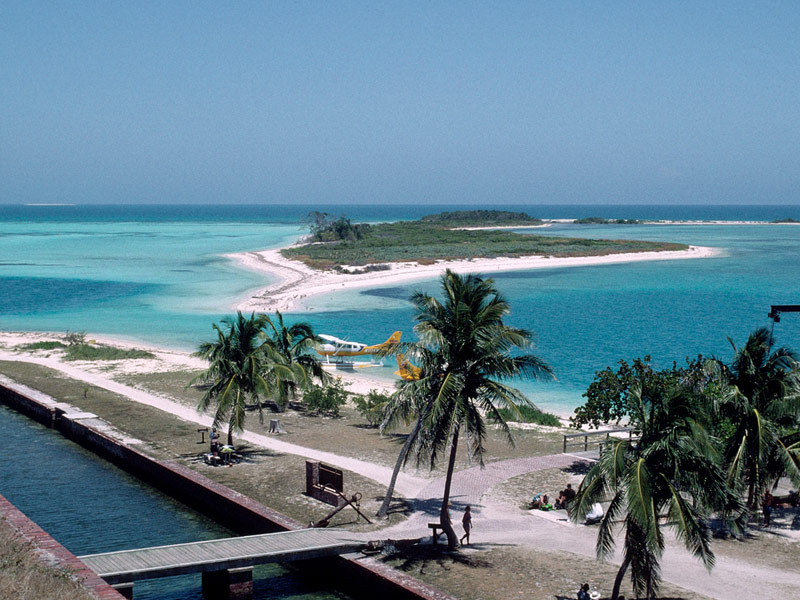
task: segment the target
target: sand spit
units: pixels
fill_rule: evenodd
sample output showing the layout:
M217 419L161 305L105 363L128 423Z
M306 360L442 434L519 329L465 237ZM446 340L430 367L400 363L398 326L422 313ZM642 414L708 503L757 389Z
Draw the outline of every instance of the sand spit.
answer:
M394 285L438 277L448 269L461 273L481 273L488 274L506 271L569 267L579 267L647 261L705 258L722 255L722 251L715 248L691 245L688 250L678 251L624 253L599 256L556 258L547 256L441 261L425 265L414 262L389 263L390 270L357 274L315 270L297 261L284 258L278 249L225 255L242 267L264 273L278 280L237 305L236 309L244 311L269 312L299 312L305 310L304 302L312 297L342 291L388 285Z

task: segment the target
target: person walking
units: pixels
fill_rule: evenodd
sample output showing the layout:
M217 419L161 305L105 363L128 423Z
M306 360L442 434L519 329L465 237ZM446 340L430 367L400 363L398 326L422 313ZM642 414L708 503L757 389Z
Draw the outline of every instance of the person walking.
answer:
M774 502L774 498L768 489L764 493L762 500L762 509L763 513L764 527L770 527L771 521L771 516L773 509Z
M470 542L470 532L472 527L471 506L466 506L464 514L462 518L462 525L464 529L465 533L460 540L463 545L465 539L468 546Z

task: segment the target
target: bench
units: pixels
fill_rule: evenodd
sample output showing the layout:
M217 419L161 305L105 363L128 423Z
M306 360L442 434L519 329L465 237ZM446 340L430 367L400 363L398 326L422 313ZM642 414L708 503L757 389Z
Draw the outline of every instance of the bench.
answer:
M433 530L432 531L433 545L437 545L439 536L443 534L444 532L439 522L434 523L428 523L428 528ZM443 531L437 531L441 529Z

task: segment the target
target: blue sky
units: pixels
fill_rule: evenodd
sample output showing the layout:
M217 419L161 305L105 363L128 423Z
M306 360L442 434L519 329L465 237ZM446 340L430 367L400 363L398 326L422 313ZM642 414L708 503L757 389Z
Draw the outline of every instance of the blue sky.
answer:
M25 1L6 0L0 7L0 203L59 202L96 203L396 203L799 204L800 197L800 11L796 2L377 2Z

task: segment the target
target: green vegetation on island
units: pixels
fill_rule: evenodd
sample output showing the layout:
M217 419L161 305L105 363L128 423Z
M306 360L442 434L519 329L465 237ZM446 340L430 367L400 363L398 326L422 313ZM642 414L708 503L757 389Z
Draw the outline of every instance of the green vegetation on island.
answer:
M592 256L631 252L686 250L688 246L682 244L625 240L608 240L573 238L524 234L503 230L466 230L461 228L511 223L520 224L521 215L536 221L523 213L505 213L501 211L459 211L424 217L420 220L377 224L353 224L345 217L332 221L317 217L310 219L311 239L322 243L311 243L281 250L283 256L303 262L312 268L331 269L347 265L361 266L392 262L416 262L427 264L440 260L454 260L533 256L569 257Z
M795 224L800 223L800 220L798 220L788 217L790 218L785 218L772 221L772 223L777 224L782 224L786 223Z
M420 220L424 222L438 224L450 227L500 226L506 227L517 226L534 226L543 224L542 220L531 216L523 212L519 212L492 210L462 210L458 211L447 211L432 215L423 216Z
M63 341L42 341L23 345L19 348L24 351L51 350L63 350L65 360L74 361L95 361L155 358L151 352L138 349L125 349L85 340L85 332L67 332Z

